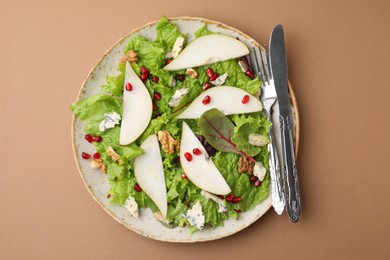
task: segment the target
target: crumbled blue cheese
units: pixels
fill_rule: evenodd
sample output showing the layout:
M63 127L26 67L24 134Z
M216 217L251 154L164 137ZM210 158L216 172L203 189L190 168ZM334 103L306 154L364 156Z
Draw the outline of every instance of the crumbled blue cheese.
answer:
M205 218L205 216L202 210L202 205L200 201L197 202L197 203L193 205L193 207L184 214L183 213L183 217L187 219L190 225L195 227L200 230L204 228Z
M171 77L171 80L169 86L171 87L175 87L176 85L176 79L173 77Z
M116 112L111 112L113 113L105 114L104 115L104 120L100 123L99 127L99 131L103 132L107 130L107 129L114 128L116 124L119 124L120 119L121 121L121 116Z
M213 84L217 86L220 86L224 84L228 75L229 74L225 73L224 74L220 76L213 81L209 81Z
M182 49L183 49L185 38L181 36L178 36L173 46L172 51L167 53L165 57L168 58L176 58L179 54Z
M201 193L205 198L210 199L217 203L219 206L218 212L221 213L226 212L228 210L225 204L225 201L222 199L213 194L210 193L204 190L202 190Z
M255 133L250 133L248 137L248 141L251 145L258 146L264 146L268 144L268 142L267 138L263 135Z
M253 173L260 181L263 181L265 177L266 173L266 169L263 165L262 162L256 162L254 166Z
M139 216L139 212L138 205L134 198L131 196L129 196L127 200L125 202L124 206L128 211L130 216L136 218L140 217Z
M176 90L174 94L168 104L170 107L174 107L178 106L178 105L183 97L184 96L188 93L189 90L185 88L180 89Z
M245 73L249 68L248 64L243 60L241 58L238 62L239 65L242 71Z

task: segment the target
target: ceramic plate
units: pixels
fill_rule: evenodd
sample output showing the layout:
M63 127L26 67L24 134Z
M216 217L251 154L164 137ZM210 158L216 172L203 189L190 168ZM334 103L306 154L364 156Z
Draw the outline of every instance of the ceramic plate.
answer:
M90 153L94 153L94 147L85 141L82 123L76 118L74 118L72 128L73 143L75 158L82 178L87 188L92 196L101 207L117 221L135 232L147 237L163 241L176 242L191 242L208 241L222 238L233 234L247 227L256 221L266 212L271 208L271 197L269 196L252 210L244 213L241 213L238 220L230 219L224 222L224 226L213 229L206 229L190 234L189 229L184 227L177 227L173 229L166 228L155 219L150 209L140 209L140 218L136 219L130 217L127 210L123 207L110 203L106 196L110 188L107 176L99 171L91 168L88 160L84 160L80 157L82 151ZM153 40L156 36L155 28L157 21L154 21L134 30L122 38L112 47L106 52L92 69L82 86L78 96L78 100L100 92L100 87L105 83L106 75L116 73L116 67L119 60L123 55L122 50L130 38L138 34ZM218 22L199 18L183 17L169 19L173 22L178 25L181 32L190 36L206 23L210 31L217 32L234 37L238 37L242 41L249 47L259 44L252 38L238 30ZM294 107L295 129L296 136L299 137L298 113L295 98L290 85L290 91L292 99L292 106ZM296 147L298 147L298 138L296 138ZM194 39L190 37L189 40Z

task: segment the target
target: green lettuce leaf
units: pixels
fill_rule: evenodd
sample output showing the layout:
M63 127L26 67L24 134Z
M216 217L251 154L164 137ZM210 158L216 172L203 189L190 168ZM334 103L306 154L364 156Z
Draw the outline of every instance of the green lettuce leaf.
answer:
M179 200L178 199L176 204L172 204L172 203L168 205L167 215L167 219L168 221L180 226L183 226L186 220L183 216L183 214L185 214L188 209L188 206Z
M228 76L224 84L224 85L229 86L235 86L240 88L255 96L258 96L260 92L261 82L258 78L251 79L243 73L238 63L238 59L233 59L221 62L202 67L204 71L210 66L213 70L213 71L221 75L227 72Z
M236 144L237 148L243 151L252 157L256 156L264 147L254 146L249 143L249 135L253 133L259 134L263 135L268 140L268 134L271 123L267 121L265 117L257 113L252 114L234 115L231 117L233 122L235 123L234 133L231 139L234 144Z
M220 171L223 176L232 190L232 194L241 198L240 202L236 204L229 204L237 210L246 211L252 209L259 203L267 197L269 188L269 175L268 173L260 186L256 187L251 183L248 175L244 173L244 174L238 172L238 161L240 157L239 154L218 152L214 158L212 158L214 163ZM265 153L257 156L256 159L262 161L265 167L268 169L268 157L264 155L269 153L266 152ZM231 212L230 214L235 214Z
M108 158L112 159L106 155L106 149L110 146L119 154L122 161L130 162L131 161L140 155L143 154L143 150L135 143L130 144L125 146L119 145L120 131L120 127L116 125L116 127L108 130L104 132L99 132L99 134L102 138L102 142L95 142L93 143L97 151L105 158L102 159Z
M157 35L155 42L160 44L160 46L164 47L165 51L167 52L171 51L172 48L176 40L179 36L186 38L186 35L181 33L180 32L176 24L173 23L167 20L165 16L161 18L156 27L156 31Z
M265 116L260 116L260 114L255 114L255 113L251 115L236 115L232 116L232 120L236 125L234 128L234 133L231 139L234 144L236 145L237 149L241 150L247 154L252 157L256 156L262 149L266 149L266 147L255 146L249 143L249 135L253 133L259 134L263 135L268 140L268 134L271 124L269 121L267 121Z
M261 147L255 146L249 143L249 134L258 132L258 126L252 127L254 126L248 123L246 123L241 126L242 127L236 128L234 134L231 139L234 144L236 145L237 149L244 151L247 154L252 157L256 155L261 151Z
M152 71L160 69L162 64L164 64L165 49L157 44L153 42L138 34L129 40L128 44L124 47L124 53L126 53L130 50L134 50L138 55L139 61L132 67L135 67L135 71L139 73L139 70L136 69L144 66Z
M107 75L106 78L106 85L102 85L102 90L107 91L111 93L115 96L121 96L123 93L124 85L124 81L126 64L124 63L119 63L117 67L117 69L119 73L116 75L111 76Z
M120 180L119 179L114 177L115 178L110 178L109 181L111 188L109 192L111 202L116 204L123 205L127 199L129 195L131 186L130 185L130 180L129 178L125 178Z
M202 27L197 30L194 34L195 37L198 38L205 35L215 33L213 32L212 32L207 29L207 25L205 23Z
M137 141L139 144L143 142L147 137L153 134L157 134L159 130L166 130L171 133L172 137L178 137L181 130L181 125L178 121L178 120L174 118L170 118L167 113L165 113L160 116L151 120L147 128Z
M71 104L70 107L71 111L81 120L83 121L84 131L88 133L96 135L100 135L99 129L99 125L102 120L104 120L104 114L107 113L116 112L122 115L122 102L119 98L106 94L97 94L87 98Z
M137 182L135 178L124 178L120 179L115 177L109 179L111 187L109 194L111 198L111 202L116 204L123 205L129 196L134 197L139 207L155 206L151 200L144 191L138 192L134 189L134 186Z

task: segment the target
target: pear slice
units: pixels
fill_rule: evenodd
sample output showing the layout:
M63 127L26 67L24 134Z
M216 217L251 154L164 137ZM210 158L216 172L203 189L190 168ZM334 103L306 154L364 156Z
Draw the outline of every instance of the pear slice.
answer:
M224 195L229 194L231 190L224 178L217 168L213 162L209 157L207 152L201 143L187 124L183 121L183 126L181 143L180 150L180 159L181 165L188 179L192 181L195 185L204 190L217 195ZM193 150L197 148L201 151L199 155L194 154ZM190 154L192 158L189 161L186 157L186 153Z
M166 218L167 208L167 195L166 188L164 171L160 149L159 143L156 135L151 135L141 144L140 148L144 150L144 154L136 157L134 164L134 170L135 176L139 185L145 193L149 196L159 209L163 217Z
M226 115L247 113L258 112L262 110L262 104L258 98L250 94L244 90L236 87L228 86L216 86L218 87L213 87L203 92L180 114L179 114L177 118L182 119L194 119L198 118L206 111L215 107ZM205 99L208 95L209 101L205 103Z
M131 65L126 61L126 67L124 84L123 103L123 110L121 126L120 137L120 144L125 145L129 144L135 141L144 131L148 125L150 121L152 114L152 102L151 98L147 89L141 80L134 71ZM126 90L126 83L130 83L132 87L131 91Z
M210 64L217 62L228 60L244 56L249 54L249 49L244 43L234 38L220 34L211 34L202 36L194 40L185 48L182 51L174 60L164 67L164 70L173 71Z

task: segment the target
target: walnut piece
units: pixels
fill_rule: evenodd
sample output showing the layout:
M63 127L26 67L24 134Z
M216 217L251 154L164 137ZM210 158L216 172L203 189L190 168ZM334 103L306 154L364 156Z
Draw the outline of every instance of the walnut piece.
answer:
M165 131L160 131L157 133L159 142L161 143L162 147L163 150L167 153L172 154L176 151L177 152L179 152L180 142L172 137L168 131L164 130Z
M131 62L129 63L137 62L138 60L138 54L133 50L129 50L124 57L121 58L120 63L122 63L122 64L126 62L127 61Z
M105 164L103 163L101 167L101 171L102 173L106 173L107 172L107 168Z
M106 173L106 165L104 164L102 159L100 158L98 159L92 159L90 160L90 164L93 169L101 169L102 173Z
M121 159L120 160L120 156L117 152L116 154L116 151L110 146L106 148L106 152L108 156L110 156L111 159L115 162L119 164L122 164L123 163Z
M186 74L192 78L194 79L197 78L198 74L193 68L187 68L186 70Z
M253 162L246 158L242 156L241 156L238 162L238 169L239 173L245 173L251 174L253 173L254 165L255 165L254 162Z

